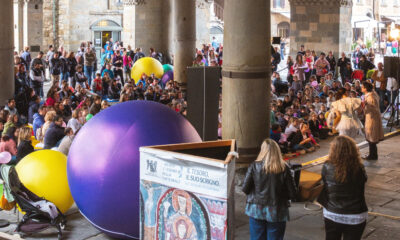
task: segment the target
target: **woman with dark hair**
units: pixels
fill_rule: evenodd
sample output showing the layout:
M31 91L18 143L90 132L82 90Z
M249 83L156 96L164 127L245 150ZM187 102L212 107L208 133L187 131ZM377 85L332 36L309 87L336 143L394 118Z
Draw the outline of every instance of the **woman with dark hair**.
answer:
M331 114L335 114L334 121L333 125L340 135L345 135L354 138L361 132L362 125L358 117L357 112L361 106L361 100L358 98L352 98L348 97L346 93L346 89L340 88L337 92L335 97L336 101L331 104ZM332 117L328 117L328 119L333 119Z
M292 84L293 80L293 76L294 72L293 67L294 63L292 57L290 56L288 56L287 61L287 66L288 70L287 81L289 84Z
M68 82L70 87L75 88L76 82L74 76L75 78L76 67L78 64L76 59L75 56L74 52L71 51L67 56L66 61L67 59L67 64L68 72L67 74L68 78Z
M303 55L299 54L296 57L296 61L294 65L293 66L294 73L292 87L295 91L296 92L297 92L303 88L303 83L305 80L305 70L308 69L307 63L303 61Z
M373 85L365 80L362 84L362 91L365 96L363 102L365 118L365 137L369 144L369 155L364 157L367 160L378 160L377 144L384 138L384 134L380 112L379 103L379 97L375 91L373 91Z
M322 192L319 196L318 201L323 207L323 212L325 223L326 240L333 240L348 239L357 240L361 239L364 230L366 225L366 221L368 217L368 209L366 203L364 194L365 184L367 180L367 176L361 160L360 154L355 142L350 138L346 136L339 136L335 138L331 144L328 160L323 166L322 171L322 178L324 185Z
M364 74L363 79L364 80L366 80L366 78L368 71L375 68L375 65L368 60L367 59L365 55L362 55L360 59L360 61L358 65L360 70L362 70Z
M58 89L53 87L48 91L47 96L47 98L45 104L45 106L54 106L56 102L58 102L60 97L59 96Z

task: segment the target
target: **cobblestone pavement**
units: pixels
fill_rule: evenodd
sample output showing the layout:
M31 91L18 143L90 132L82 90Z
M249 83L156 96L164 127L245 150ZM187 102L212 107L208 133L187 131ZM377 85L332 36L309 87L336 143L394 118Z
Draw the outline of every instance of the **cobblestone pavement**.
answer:
M400 148L396 147L400 140L400 135L384 141L378 145L379 155L379 160L375 162L365 162L368 179L366 187L366 198L370 211L391 216L400 217ZM290 209L291 220L287 225L285 239L290 240L317 240L324 239L324 232L323 219L321 211L315 211L305 210L304 203L293 203ZM75 205L66 215L68 222L63 239L70 240L109 240L111 239L93 227L79 212ZM374 240L391 240L400 239L400 221L385 217L370 215L363 239ZM249 234L248 219L244 212L246 197L241 191L239 186L241 182L242 171L238 171L236 192L235 197L235 238L240 240L249 239ZM11 222L10 226L0 229L0 231L13 235L18 219L22 217L19 213L0 211L0 219L6 219ZM310 153L292 161L299 163L306 162L328 154L329 140L321 143L321 149L311 154ZM23 237L26 239L57 239L56 230L50 229L38 234ZM309 167L307 170L320 173L322 165ZM359 138L356 142L362 142L363 138ZM364 148L362 154L366 153Z
M400 217L400 148L396 147L400 140L400 135L386 140L378 145L379 153L379 160L375 162L365 162L368 179L366 187L366 198L370 211L392 216ZM316 240L324 239L324 233L323 220L321 211L317 211L305 210L304 203L293 203L290 209L291 221L288 221L285 239L292 240ZM64 234L64 239L79 240L83 239L90 240L110 239L89 224L87 220L83 218L75 206L67 213L68 224ZM400 239L400 221L391 219L386 217L380 217L370 215L364 235L364 239L375 240L389 240ZM236 187L235 202L236 213L235 220L235 239L249 239L248 219L244 212L246 196L240 191L240 186ZM13 234L19 214L12 212L0 211L0 219L7 219L12 223L9 227L0 229L0 231ZM292 162L305 162L325 155L328 151L329 141L321 143L322 148L313 154L306 155ZM24 237L27 239L56 239L57 235L55 230L50 229L42 233ZM319 173L321 169L321 165L312 167L307 170ZM237 184L240 185L240 180L243 173L238 170ZM364 148L362 154L366 153ZM359 142L363 139L359 138Z

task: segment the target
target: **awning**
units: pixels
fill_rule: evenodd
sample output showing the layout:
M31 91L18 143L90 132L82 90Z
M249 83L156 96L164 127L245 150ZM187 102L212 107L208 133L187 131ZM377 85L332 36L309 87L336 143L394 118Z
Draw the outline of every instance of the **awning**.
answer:
M382 15L381 18L382 22L385 22L386 24L387 25L392 23L393 22L398 25L400 25L400 16L388 16Z
M281 15L289 19L290 19L290 12L280 12Z
M272 9L271 8L271 13L274 14L279 14L288 19L289 21L290 17L290 12L283 11Z
M352 21L351 19L352 27L355 28L377 28L378 22L375 20L367 16L352 16ZM382 23L380 23L378 27L382 28L386 26Z

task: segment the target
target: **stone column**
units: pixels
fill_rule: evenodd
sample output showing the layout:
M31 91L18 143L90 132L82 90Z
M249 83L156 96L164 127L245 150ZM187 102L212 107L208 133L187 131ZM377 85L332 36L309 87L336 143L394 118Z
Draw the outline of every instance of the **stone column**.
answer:
M175 24L174 47L174 78L184 89L187 82L187 77L186 70L188 66L191 66L194 59L195 54L196 40L196 0L173 0L173 14L174 12L173 21L174 26Z
M163 47L164 47L163 40L164 25L163 18L163 6L162 1L158 0L138 0L135 9L135 47L139 47L143 49L143 53L145 53L148 57L150 47L154 48L158 52L164 52Z
M24 46L29 46L34 56L40 51L44 49L42 49L44 35L43 28L43 0L25 0L23 11L23 35L24 39L23 42ZM52 25L52 21L50 24Z
M270 31L270 0L252 0L250 5L248 1L238 0L225 0L224 19L224 53L222 78L222 135L223 139L236 139L239 155L239 162L249 163L255 160L262 142L269 134L269 122L270 104L269 100L270 90L270 74L271 70L270 57L270 48L271 44Z
M172 61L174 53L174 42L175 30L176 26L172 23L174 23L173 19L175 14L174 15L173 8L173 1L175 0L164 0L162 1L163 5L163 18L164 30L163 34L164 54L164 59L167 63L172 64L173 62Z
M336 57L337 58L343 51L347 53L351 51L352 35L351 19L352 11L352 0L289 0L291 9L290 49L291 55L295 55L299 50L301 45L305 45L305 49L314 49L318 54L322 51L326 53L331 50Z
M14 27L15 25L14 32L14 41L15 51L20 51L24 49L23 40L23 18L24 4L24 0L14 0Z
M133 0L124 0L123 24L122 41L124 42L124 46L126 46L130 45L134 50L135 46L135 18L136 10L135 1Z
M6 100L14 96L14 63L13 59L14 41L14 34L13 4L13 0L3 0L1 5L0 12L0 21L2 24L0 28L0 37L1 41L0 54L0 86L0 105L3 106L6 104Z

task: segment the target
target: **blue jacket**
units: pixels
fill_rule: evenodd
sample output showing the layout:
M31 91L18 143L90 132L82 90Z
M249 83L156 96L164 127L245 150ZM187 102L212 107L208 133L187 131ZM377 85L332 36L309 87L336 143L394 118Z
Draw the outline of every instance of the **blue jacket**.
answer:
M32 124L34 119L34 114L39 112L38 111L40 106L40 104L35 102L31 102L29 103L28 118L28 122Z
M101 76L104 77L105 72L108 72L110 78L113 79L114 79L114 74L112 70L104 69Z
M44 119L45 118L38 113L35 113L33 116L33 129L35 137L36 137L36 133L37 129L41 128L44 124L45 123Z

